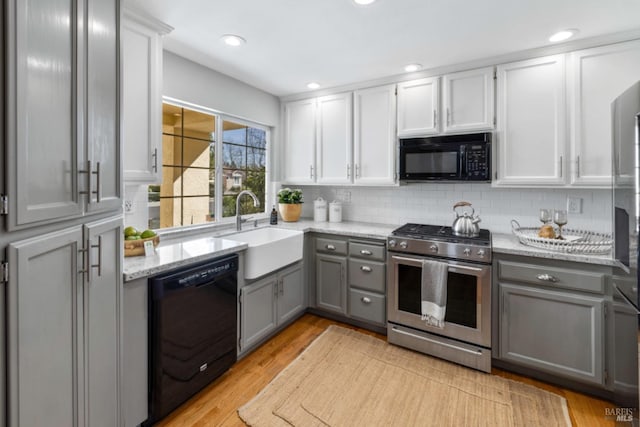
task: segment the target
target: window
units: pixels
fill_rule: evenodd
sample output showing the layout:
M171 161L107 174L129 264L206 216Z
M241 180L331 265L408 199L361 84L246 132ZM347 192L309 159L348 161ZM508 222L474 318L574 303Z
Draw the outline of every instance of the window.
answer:
M234 216L237 194L243 190L250 190L260 199L260 207L254 207L251 197L241 198L241 210L243 214L265 212L266 189L266 163L268 130L260 126L225 118L221 115L170 104L163 103L162 181L160 185L149 185L149 228L164 228L207 223Z

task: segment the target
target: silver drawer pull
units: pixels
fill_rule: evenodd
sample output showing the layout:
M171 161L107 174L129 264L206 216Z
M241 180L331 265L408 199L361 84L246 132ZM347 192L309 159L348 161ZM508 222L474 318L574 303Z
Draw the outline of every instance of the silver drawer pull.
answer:
M365 304L369 304L371 303L371 299L367 297L361 297L361 301Z
M552 275L548 274L539 274L538 276L537 274L537 279L542 281L553 282L557 282L558 280L557 278Z
M372 268L368 266L361 266L360 269L365 272L371 272L372 270Z
M327 250L331 250L332 251L336 250L336 247L334 245L328 244L325 246Z
M372 252L368 250L362 250L359 252L363 255L372 255Z

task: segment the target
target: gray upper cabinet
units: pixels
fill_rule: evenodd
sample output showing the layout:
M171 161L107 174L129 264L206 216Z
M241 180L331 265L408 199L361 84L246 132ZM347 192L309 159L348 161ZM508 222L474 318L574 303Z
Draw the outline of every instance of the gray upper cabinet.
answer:
M8 0L6 4L6 41L7 119L6 124L7 146L7 192L9 200L8 226L10 230L57 221L91 212L119 209L121 202L120 138L119 121L119 0L23 2Z
M8 381L8 426L57 425L63 426L102 425L118 425L120 421L119 393L120 379L120 314L122 279L121 264L113 261L122 257L122 220L118 218L74 227L11 244L8 249L10 274L7 293Z

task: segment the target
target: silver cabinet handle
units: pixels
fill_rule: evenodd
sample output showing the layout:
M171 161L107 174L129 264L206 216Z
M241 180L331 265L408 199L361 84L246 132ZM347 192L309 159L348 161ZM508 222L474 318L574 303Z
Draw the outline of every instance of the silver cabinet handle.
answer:
M447 126L450 126L451 120L450 121L451 115L450 110L447 106L446 113L446 122Z
M310 179L313 179L313 172L314 168L313 165L310 165Z
M280 295L283 295L284 293L283 279L280 279L279 284L280 291Z
M86 174L87 177L86 182L86 186L87 190L85 191L79 191L79 194L86 194L87 196L87 204L91 204L91 194L93 194L91 191L91 175L95 172L92 172L92 167L91 162L89 159L87 162L87 169L85 170L79 170L78 173L81 174Z
M560 156L560 174L559 172L560 177L563 177L563 156Z
M154 148L154 153L153 151L152 158L154 159L152 167L152 168L155 174L156 173L158 172L158 149L156 148Z
M369 304L371 303L371 299L367 297L361 297L361 301L365 304Z
M558 281L558 279L552 275L548 274L544 273L546 274L539 274L536 276L538 280L550 282L554 282L554 283Z
M98 244L94 245L89 242L88 241L88 245L90 249L94 248L98 250L98 263L96 264L91 264L90 267L93 268L97 268L97 271L98 277L101 277L102 252L102 236L98 236ZM89 255L90 257L90 252Z
M433 127L435 128L437 127L436 122L437 124L437 113L435 109L434 108L433 115Z
M365 272L371 272L372 270L372 268L368 266L361 266L360 269Z
M347 164L347 178L349 179L351 176L351 168L350 164Z
M83 244L84 245L86 242L87 246L83 246L79 249L78 248L78 253L82 254L82 265L81 270L78 271L78 274L86 275L86 280L88 283L89 279L89 269L87 268L88 260L87 261L88 255L88 248L90 245L90 243L88 239L85 243L84 241Z
M360 178L360 168L358 164L356 164L355 167L355 178Z
M359 252L363 255L368 255L368 256L372 255L372 252L368 250L362 250Z
M91 193L96 195L96 202L99 203L101 202L101 175L100 162L96 162L96 169L97 170L92 173L96 175L96 190Z
M576 161L576 177L579 178L580 176L580 157L578 154Z
M328 250L332 251L336 250L336 247L334 245L328 244L324 247Z

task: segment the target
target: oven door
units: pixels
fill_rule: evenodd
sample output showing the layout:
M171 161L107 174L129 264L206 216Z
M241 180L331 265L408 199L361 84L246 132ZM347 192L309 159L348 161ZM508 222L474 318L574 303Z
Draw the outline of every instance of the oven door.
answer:
M422 260L428 257L389 253L388 282L389 286L388 305L388 318L390 322L415 328L421 330L490 348L491 344L491 266L448 260L439 260L448 263L447 299L444 329L428 326L421 316L421 290Z
M405 146L400 146L400 179L405 180L460 180L462 177L462 157L460 151L460 146L456 144L437 144L428 144Z

